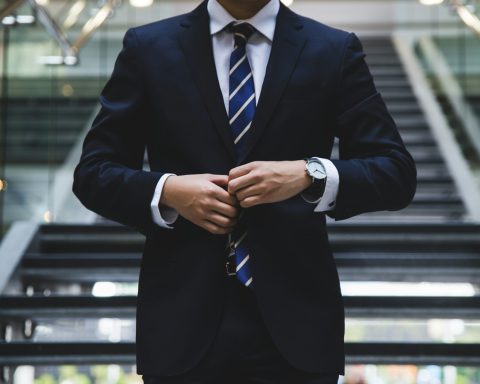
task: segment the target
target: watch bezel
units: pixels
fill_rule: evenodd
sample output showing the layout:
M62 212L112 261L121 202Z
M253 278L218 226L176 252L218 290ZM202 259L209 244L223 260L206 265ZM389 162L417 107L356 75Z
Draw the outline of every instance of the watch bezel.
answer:
M318 158L313 157L311 158L303 158L306 162L305 167L305 171L308 176L312 178L312 183L307 189L303 191L303 195L308 201L318 203L321 199L325 191L327 178L327 172L325 167L322 161ZM309 165L314 162L319 164L323 170L324 177L319 178L312 174L309 168Z
M311 157L313 158L305 158L304 160L306 161L305 168L306 173L311 177L312 177L312 182L324 180L327 178L327 174L326 169L321 160L315 157ZM323 171L323 177L317 177L314 172L313 173L309 167L309 166L314 163L319 164Z

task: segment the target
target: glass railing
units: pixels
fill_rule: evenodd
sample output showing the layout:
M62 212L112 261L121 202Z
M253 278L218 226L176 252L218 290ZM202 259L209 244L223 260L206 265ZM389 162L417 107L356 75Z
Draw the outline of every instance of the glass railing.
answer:
M449 365L440 366L436 365L410 365L406 366L390 365L346 365L346 374L338 384L357 383L397 383L402 384L425 383L476 383L480 381L480 372L479 368L466 366L456 367ZM101 384L106 383L143 384L142 378L135 373L136 367L132 365L111 365L90 365L38 366L21 366L16 369L15 378L17 382L34 382L38 384L54 384L67 382Z
M7 74L3 88L2 101L5 107L3 116L4 164L4 178L8 184L3 194L3 224L7 225L15 220L53 221L59 209L60 198L58 184L62 182L65 190L69 180L59 180L59 172L75 146L96 108L98 94L105 81L106 75L100 68L110 67L104 57L98 54L96 66L87 61L71 67L43 64L42 59L59 49L41 25L33 25L28 27L4 28L7 57L4 63L4 73ZM98 44L93 44L85 50L99 49Z
M435 95L444 113L465 157L477 172L480 168L480 38L476 33L465 26L460 34L451 36L433 36L420 39L417 45L416 50Z
M0 157L0 239L11 223L17 220L31 220L40 222L81 221L91 220L94 215L83 208L71 192L72 174L80 153L82 139L98 109L98 97L113 68L114 62L122 46L122 38L127 28L134 25L136 17L150 21L169 16L176 12L175 5L157 4L155 15L149 8L135 8L126 3L122 8L116 2L108 0L102 1L33 0L20 2L16 7L10 2L0 1L0 10L7 12L0 25L0 61L2 77L1 95ZM13 10L8 14L7 4Z
M443 28L441 23L435 26L433 33L420 37L417 43L416 50L434 92L449 122L455 136L465 157L477 172L480 168L480 0L453 0L440 6L448 9L457 17L456 24L452 29Z
M92 215L85 211L70 192L71 174L74 164L78 159L80 142L98 106L98 95L113 69L114 61L121 47L121 40L127 28L190 10L196 5L195 1L165 1L153 3L150 7L140 8L130 5L140 0L119 3L114 1L69 0L24 0L14 12L3 18L0 33L2 73L2 104L0 141L2 150L0 156L0 209L2 232L15 220L31 220L49 222L91 219ZM455 134L466 157L473 164L479 163L474 144L480 141L474 127L478 125L479 102L478 57L479 50L477 36L465 23L451 2L428 6L413 0L381 1L366 5L368 12L377 11L379 15L372 19L370 30L364 33L361 29L369 24L361 17L354 26L347 24L355 19L347 14L339 16L345 4L339 3L338 10L324 15L327 23L354 30L359 34L407 34L417 40L427 37L445 58L446 64L462 92L462 98L457 100L455 109L445 103L450 100L437 85L436 89L439 101L453 112L450 116ZM410 208L412 216L424 217L426 208L431 215L434 205L425 206L420 193ZM312 9L313 1L294 1L292 8L302 14ZM399 103L398 108L406 108L408 103L399 99L389 103ZM402 134L408 139L421 134L407 131ZM463 213L453 205L447 209L457 209L451 214L462 217ZM425 70L431 80L434 73L426 64ZM423 149L413 144L408 149L418 152ZM0 10L13 3L4 1L0 3ZM322 12L310 16L322 19ZM436 170L427 164L430 173ZM447 206L441 206L443 214Z

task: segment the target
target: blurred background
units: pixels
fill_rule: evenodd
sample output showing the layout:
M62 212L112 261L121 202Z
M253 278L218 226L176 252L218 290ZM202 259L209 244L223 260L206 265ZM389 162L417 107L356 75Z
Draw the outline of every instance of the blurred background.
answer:
M110 74L127 28L193 10L199 1L175 0L0 0L0 383L31 384L142 383L135 373L135 308L139 267L144 238L131 230L108 221L83 208L71 192L73 169L79 158L83 138L99 108L98 97ZM347 365L343 383L480 384L480 1L474 0L284 0L294 11L333 26L355 32L361 38L374 79L418 167L418 189L412 205L402 211L364 214L343 222L329 222L329 235L340 275L346 311L346 343Z

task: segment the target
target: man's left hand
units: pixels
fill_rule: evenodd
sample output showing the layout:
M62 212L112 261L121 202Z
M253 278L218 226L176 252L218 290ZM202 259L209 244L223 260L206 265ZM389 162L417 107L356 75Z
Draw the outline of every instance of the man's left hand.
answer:
M247 208L255 205L283 201L301 192L311 184L312 180L305 171L305 160L297 160L295 161L256 161L239 166L230 170L228 181L228 192L235 195L239 201L241 207Z

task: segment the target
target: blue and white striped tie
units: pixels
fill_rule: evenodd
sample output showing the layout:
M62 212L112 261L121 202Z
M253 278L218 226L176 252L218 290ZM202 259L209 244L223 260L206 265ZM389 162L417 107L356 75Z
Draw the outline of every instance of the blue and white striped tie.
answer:
M248 139L250 127L254 116L256 106L254 81L253 76L246 53L246 43L255 30L249 23L242 22L229 24L229 29L233 32L235 44L230 59L229 94L229 120L233 135L235 147L238 156L242 156L246 149L246 143ZM247 233L246 228L242 219L243 211L241 211L239 217L238 223L231 235L230 240L230 246L231 250L234 254L236 269L236 278L244 285L251 288L253 287L253 279L251 268L250 255L247 248L246 241Z

